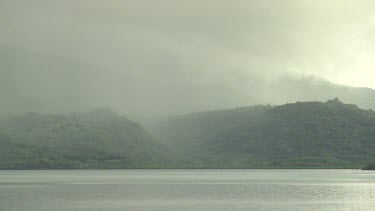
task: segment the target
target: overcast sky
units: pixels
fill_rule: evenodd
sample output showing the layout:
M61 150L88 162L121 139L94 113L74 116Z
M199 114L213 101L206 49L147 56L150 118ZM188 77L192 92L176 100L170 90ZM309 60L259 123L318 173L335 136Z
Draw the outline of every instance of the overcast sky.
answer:
M228 81L232 84L241 84L249 78L261 77L271 80L276 76L296 73L314 75L338 83L356 86L375 88L375 1L369 0L282 0L265 0L259 1L241 0L126 0L119 1L107 0L50 0L38 1L0 0L0 45L53 56L93 66L98 71L128 78L127 83L142 83L146 86L158 86L162 84L187 84L193 80L196 86L215 81ZM180 88L176 94L183 94L186 87ZM236 85L232 85L231 89L237 89Z

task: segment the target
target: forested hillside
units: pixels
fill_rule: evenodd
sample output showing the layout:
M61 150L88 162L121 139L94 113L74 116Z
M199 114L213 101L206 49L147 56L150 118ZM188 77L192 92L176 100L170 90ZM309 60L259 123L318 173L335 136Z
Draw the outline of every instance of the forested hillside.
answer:
M160 165L167 165L170 161L171 153L164 146L154 140L140 125L114 113L105 109L99 109L86 114L58 115L44 115L33 113L29 113L24 115L12 116L0 119L0 169L52 169L101 168L145 168L160 167Z
M370 110L363 110L354 105L344 104L337 99L324 102L301 102L274 107L268 106L261 106L249 107L227 110L206 112L176 117L165 122L155 129L155 133L167 144L185 155L186 162L200 167L223 168L359 168L371 161L375 160L375 113Z
M375 111L361 109L356 106L342 103L337 99L324 102L301 102L279 106L255 106L182 115L159 122L149 133L137 123L106 109L99 109L89 113L64 115L52 115L31 113L0 118L0 169L66 169L89 168L360 168L375 161Z

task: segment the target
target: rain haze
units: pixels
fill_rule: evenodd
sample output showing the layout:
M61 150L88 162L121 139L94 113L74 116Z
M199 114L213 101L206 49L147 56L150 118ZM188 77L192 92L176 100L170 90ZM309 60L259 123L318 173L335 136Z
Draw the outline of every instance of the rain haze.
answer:
M55 211L78 210L186 211L295 210L307 211L326 210L375 210L375 0L0 0L0 210Z
M107 107L128 116L141 119L215 109L231 108L256 104L278 104L300 100L324 100L335 97L336 93L327 94L326 88L350 86L375 88L375 39L375 5L373 1L358 0L344 1L339 0L323 1L292 0L280 1L208 1L174 1L170 0L150 1L139 0L109 1L86 0L80 1L36 1L0 0L0 91L3 97L1 113L24 112L31 111L51 113L78 112L101 107ZM310 83L312 92L303 92L300 87Z

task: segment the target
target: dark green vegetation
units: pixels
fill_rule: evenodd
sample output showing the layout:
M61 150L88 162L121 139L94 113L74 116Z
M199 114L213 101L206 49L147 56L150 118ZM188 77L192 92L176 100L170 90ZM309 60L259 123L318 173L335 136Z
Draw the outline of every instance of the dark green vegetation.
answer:
M173 148L184 154L187 161L200 167L223 168L360 168L365 164L375 159L375 112L368 110L363 110L354 105L343 104L336 98L325 103L317 102L305 102L273 107L269 106L256 106L227 110L198 113L177 117L166 122L155 130L161 140Z
M361 169L366 170L375 170L375 163L370 163L366 165Z
M33 113L29 113L24 115L4 118L0 120L0 169L64 169L87 168L148 168L159 167L166 164L171 156L170 151L157 142L138 124L105 109L100 109L87 114L61 115L42 115Z
M375 112L361 109L354 105L344 104L337 99L324 102L301 102L279 106L256 106L233 109L203 112L179 116L160 122L151 130L157 139L154 138L139 125L106 109L99 109L86 114L52 115L30 113L23 115L3 117L0 121L0 169L7 169L114 168L361 168L366 164L375 160ZM368 165L365 169L372 169L375 165Z

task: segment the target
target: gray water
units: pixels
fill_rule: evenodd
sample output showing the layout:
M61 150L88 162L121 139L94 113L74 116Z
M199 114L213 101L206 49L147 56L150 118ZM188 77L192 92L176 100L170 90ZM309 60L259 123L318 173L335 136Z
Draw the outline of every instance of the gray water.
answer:
M147 211L173 211L200 210L209 211L238 210L375 210L375 172L369 171L345 170L84 170L63 170L59 171L0 171L0 211L17 210L25 210L29 211L42 210L112 210Z

